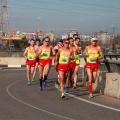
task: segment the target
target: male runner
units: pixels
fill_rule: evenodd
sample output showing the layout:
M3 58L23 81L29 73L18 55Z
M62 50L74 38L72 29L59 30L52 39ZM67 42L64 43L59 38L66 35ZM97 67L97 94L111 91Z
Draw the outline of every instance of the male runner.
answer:
M69 48L69 40L65 39L63 41L64 46L60 49L59 50L57 54L56 55L56 62L55 65L58 65L58 69L60 78L60 83L61 93L61 97L64 98L65 97L64 90L64 83L65 83L68 76L69 66L69 64L71 56L73 57L71 58L74 58L72 50ZM59 60L59 62L57 62L58 58Z
M32 82L36 81L34 80L38 66L39 58L38 56L36 59L36 64L33 75ZM39 51L40 43L40 39L36 39L36 43L35 48L37 49L37 53Z
M43 82L44 83L44 87L46 87L46 82L47 78L50 68L50 67L52 63L52 61L51 56L55 54L54 51L53 47L49 44L50 40L49 37L45 37L43 40L43 44L44 45L40 46L38 54L40 59L39 62L39 77L40 85L39 90L42 91L43 90L42 83Z
M76 67L76 58L78 51L78 46L75 46L74 43L73 37L72 39L71 37L67 39L70 41L70 46L69 44L70 49L72 49L74 55L74 59L71 58L70 61L70 68L68 76L66 83L66 87L65 88L66 92L69 92L69 85L72 86L72 78L73 72L75 75L74 71Z
M62 48L63 46L63 40L61 38L58 43L54 48L55 54L57 54L58 50ZM56 84L59 84L60 82L60 77L58 71L58 66L55 65L55 69L58 76L57 77ZM55 64L56 59L55 57L54 62Z
M76 64L74 72L74 81L73 88L75 89L77 86L78 75L79 69L80 65L79 67L80 63L80 59L79 54L83 53L82 52L80 45L80 38L78 37L76 37L74 43L77 48L77 53L75 57L76 61Z
M89 97L91 98L93 97L92 88L92 83L95 83L97 75L97 73L99 65L99 59L102 59L104 57L101 47L97 45L97 43L98 39L96 38L92 38L91 41L91 45L87 46L84 51L84 55L86 56L86 65L85 67L87 72L88 78L89 79L88 83Z
M34 73L34 71L36 63L37 50L34 46L34 39L31 39L30 42L30 46L26 48L23 55L24 55L26 62L27 75L28 85L29 87L31 84L30 79L30 75Z

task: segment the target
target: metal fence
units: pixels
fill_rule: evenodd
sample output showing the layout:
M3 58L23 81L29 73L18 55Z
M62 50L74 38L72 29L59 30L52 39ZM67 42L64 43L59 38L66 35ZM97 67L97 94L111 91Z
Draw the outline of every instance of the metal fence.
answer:
M117 73L115 72L120 73L120 54L118 55L104 55L104 59L100 60L100 71L114 72Z

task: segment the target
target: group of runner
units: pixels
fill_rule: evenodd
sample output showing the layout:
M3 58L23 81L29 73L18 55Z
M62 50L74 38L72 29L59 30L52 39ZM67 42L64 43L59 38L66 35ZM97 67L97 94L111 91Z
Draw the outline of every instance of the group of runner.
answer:
M27 75L28 85L29 86L31 85L31 81L34 82L35 77L37 68L39 65L39 81L40 83L39 90L42 91L44 86L45 88L47 84L46 82L47 78L52 62L53 56L55 56L54 58L54 62L56 73L58 76L56 83L60 85L61 93L61 98L65 98L65 92L67 93L69 92L69 88L72 87L73 87L75 90L77 86L78 74L80 62L80 55L83 54L86 58L86 63L85 67L87 71L89 81L88 82L89 97L93 97L92 94L92 82L95 82L97 75L98 67L99 63L99 59L102 59L103 57L103 53L101 47L97 45L97 38L92 38L91 41L91 45L87 46L84 51L85 52L82 52L80 39L77 34L74 34L73 37L70 37L66 39L60 39L57 45L54 47L50 45L50 41L49 37L45 37L42 42L42 44L40 47L40 41L38 38L36 41L36 45L34 39L31 39L30 44L30 46L26 48L24 52L24 56L26 60ZM32 74L32 79L30 79L30 77ZM72 75L73 77L73 82L72 79Z

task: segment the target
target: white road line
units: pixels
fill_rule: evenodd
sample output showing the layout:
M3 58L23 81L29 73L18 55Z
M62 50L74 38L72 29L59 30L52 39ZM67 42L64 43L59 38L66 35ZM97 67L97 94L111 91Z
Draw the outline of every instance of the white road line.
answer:
M22 103L23 104L35 109L43 112L54 116L59 117L63 119L70 120L74 120L74 119L67 117L57 114L51 112L40 108L34 106L19 99L12 95L9 90L13 85L19 82L24 81L22 80L18 81L16 81L8 86L6 89L7 92L9 96L18 101Z
M84 102L95 105L101 107L115 111L120 112L120 109L115 108L108 106L104 105L94 102L81 98L76 96L69 93L65 93L68 95L69 95L69 96ZM55 86L60 92L60 88L59 90L58 86L55 85ZM92 97L91 99L93 99Z

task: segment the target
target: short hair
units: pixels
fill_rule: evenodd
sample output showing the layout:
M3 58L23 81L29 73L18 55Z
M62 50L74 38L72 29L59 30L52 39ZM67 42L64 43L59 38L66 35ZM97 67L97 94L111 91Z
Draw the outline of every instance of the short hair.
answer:
M77 37L76 36L75 41L78 39L81 40L79 39L81 38Z
M36 42L39 41L40 43L40 39L38 38L37 37Z
M45 41L45 39L49 39L50 42L50 38L49 37L45 37L44 36L43 41Z
M68 40L73 39L72 37L69 37Z
M33 39L34 38L30 39L30 43L32 41L36 41Z
M63 39L59 39L59 42L63 42Z
M73 34L73 38L75 36L78 36L78 34Z

